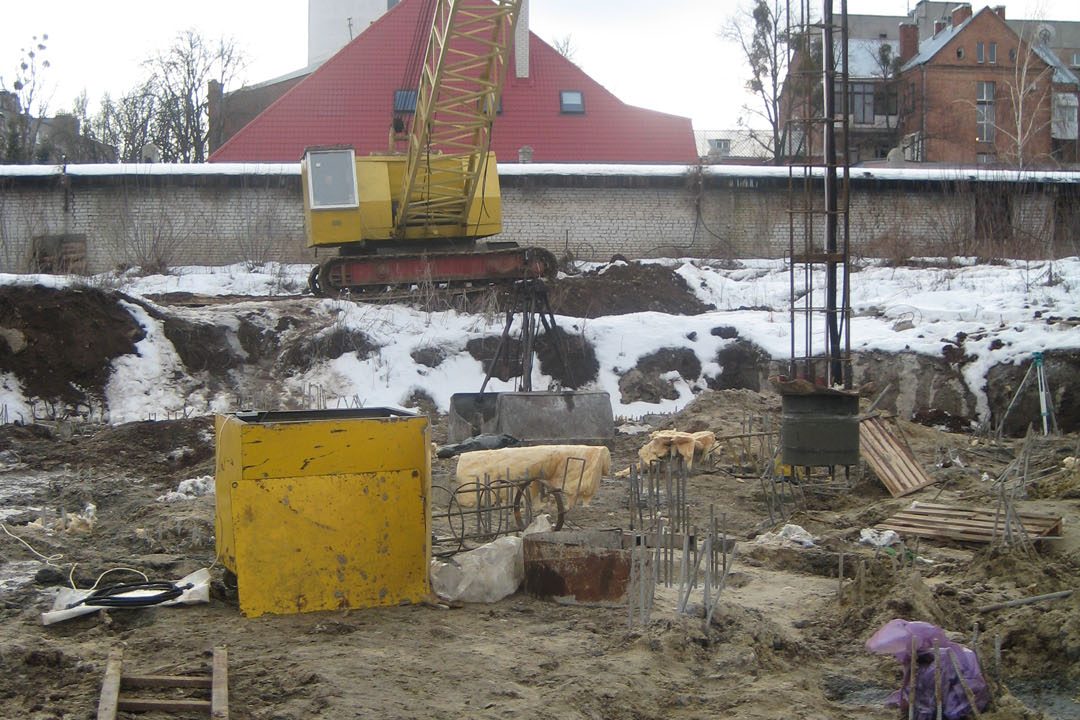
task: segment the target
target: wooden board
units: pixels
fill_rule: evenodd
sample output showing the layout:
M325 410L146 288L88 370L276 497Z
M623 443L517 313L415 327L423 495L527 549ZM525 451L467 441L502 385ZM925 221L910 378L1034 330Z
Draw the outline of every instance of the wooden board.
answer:
M876 526L877 529L895 531L903 536L912 536L936 539L946 539L975 543L990 543L996 538L1004 538L1010 530L1013 535L1019 534L1020 527L1006 528L1004 512L993 508L967 508L927 503L913 503L911 507L897 513ZM1017 514L1029 539L1033 541L1060 534L1062 517L1021 511Z
M860 420L860 453L874 473L885 486L893 497L901 497L934 483L916 460L907 443L896 436L880 417L873 415Z
M216 720L228 720L227 650L224 646L213 648L212 675L184 676L156 675L128 675L123 672L123 648L115 648L110 652L98 707L97 720L116 720L117 711L172 713L197 713ZM132 688L204 690L210 690L210 699L187 697L166 698L158 697L133 697L122 695L123 690Z

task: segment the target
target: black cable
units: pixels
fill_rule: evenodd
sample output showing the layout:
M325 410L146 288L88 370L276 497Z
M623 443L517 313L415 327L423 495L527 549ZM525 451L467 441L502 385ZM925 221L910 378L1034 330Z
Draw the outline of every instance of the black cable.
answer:
M69 609L82 605L123 608L142 607L155 605L178 598L187 590L195 586L191 582L181 586L167 581L147 581L149 582L122 583L106 586L92 592L86 597L68 606ZM126 597L124 594L139 590L159 591L151 595L142 595Z

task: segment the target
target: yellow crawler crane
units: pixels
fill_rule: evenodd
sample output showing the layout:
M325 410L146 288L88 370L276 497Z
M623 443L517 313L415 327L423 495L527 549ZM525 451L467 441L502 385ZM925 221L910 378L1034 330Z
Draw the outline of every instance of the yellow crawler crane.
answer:
M407 130L408 152L357 157L352 147L307 148L302 165L305 215L309 247L338 247L339 254L322 262L311 274L309 283L314 294L427 282L507 281L550 276L556 270L556 259L545 249L498 246L479 249L476 240L502 232L501 199L495 159L490 149L491 132L503 86L510 45L523 0L436 0L430 37L424 57L412 120ZM406 122L395 118L390 140L405 139Z

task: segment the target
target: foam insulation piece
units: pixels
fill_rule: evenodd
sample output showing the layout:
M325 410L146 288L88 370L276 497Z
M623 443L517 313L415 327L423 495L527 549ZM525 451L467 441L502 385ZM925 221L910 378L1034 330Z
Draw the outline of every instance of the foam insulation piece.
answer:
M660 430L651 433L649 442L644 445L639 451L639 458L644 465L670 457L681 456L684 460L688 468L692 468L695 457L701 458L710 453L716 443L714 432L706 431L690 433L673 430Z
M466 491L471 487L475 488L486 479L490 482L518 481L526 478L540 478L548 488L563 490L565 510L569 510L579 502L587 505L598 490L602 476L610 474L611 458L608 447L581 445L543 445L536 446L467 452L459 456L455 479L458 489L457 498L461 505L467 507L475 505L477 495ZM501 496L502 501L513 499Z

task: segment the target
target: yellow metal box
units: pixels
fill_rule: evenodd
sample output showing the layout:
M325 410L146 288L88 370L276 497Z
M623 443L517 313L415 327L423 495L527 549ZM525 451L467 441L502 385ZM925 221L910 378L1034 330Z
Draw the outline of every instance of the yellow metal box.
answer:
M400 410L368 408L353 410L242 413L216 416L216 545L218 560L237 577L240 610L248 616L368 607L421 601L429 592L430 532L430 431L427 418Z

